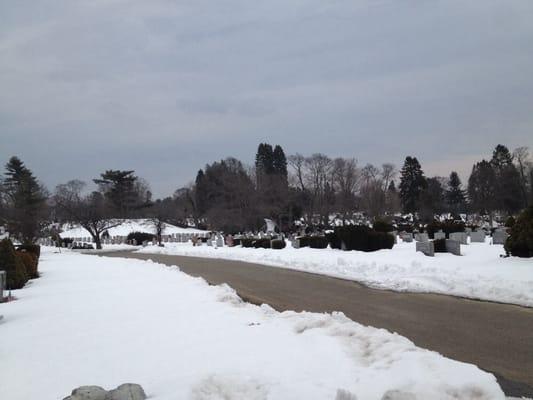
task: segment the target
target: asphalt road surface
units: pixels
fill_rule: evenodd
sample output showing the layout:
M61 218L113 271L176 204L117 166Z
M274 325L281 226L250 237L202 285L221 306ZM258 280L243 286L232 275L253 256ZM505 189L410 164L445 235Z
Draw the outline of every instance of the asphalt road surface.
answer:
M368 288L356 282L296 271L237 261L191 257L133 253L129 252L105 253L106 256L145 259L169 265L178 265L183 272L193 276L201 276L211 284L227 283L246 301L257 304L265 303L280 311L287 310L321 312L341 311L351 319L362 324L386 329L409 338L418 346L436 351L450 358L474 364L495 374L506 395L519 397L523 396L533 398L533 309L511 305L471 300L444 295L403 293Z

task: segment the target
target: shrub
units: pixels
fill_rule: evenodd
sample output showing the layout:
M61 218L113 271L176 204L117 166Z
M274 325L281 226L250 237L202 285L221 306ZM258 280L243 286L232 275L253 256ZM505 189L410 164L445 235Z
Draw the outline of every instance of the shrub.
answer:
M253 240L253 247L255 248L259 248L270 249L271 247L271 239L267 238L259 238Z
M285 240L281 239L275 239L271 241L271 248L274 249L282 249L286 247L286 243Z
M520 214L516 220L515 224L510 228L509 233L510 235L506 241L504 247L507 253L519 257L524 257L528 258L533 257L533 207L532 205Z
M137 244L141 244L145 241L153 241L155 237L155 235L145 232L132 232L128 234L127 239L128 241L135 240Z
M342 248L342 244L344 244L344 250L374 251L382 249L391 249L394 245L394 238L390 233L382 232L378 232L364 225L350 225L348 226L336 227L333 233L328 235L330 242L332 248Z
M318 249L322 249L327 248L327 247L329 243L326 237L324 236L304 236L298 238L300 245L300 247L308 247Z
M243 248L252 248L253 246L254 239L248 238L243 238L241 239L240 240L240 244L241 244Z
M9 239L5 239L0 242L0 269L5 270L7 276L6 289L19 289L24 286L28 279L23 261L17 256L15 249L12 243Z
M32 254L38 259L40 258L40 246L38 245L18 245L17 247L16 245L16 250L23 251L25 251Z
M509 216L506 221L505 223L505 227L510 228L511 228L515 225L516 221L514 217L513 216Z
M392 232L394 229L393 225L381 219L376 219L373 224L373 229L378 232Z
M17 257L21 260L25 268L26 276L30 279L39 278L38 269L38 259L34 254L24 250L17 250L16 253Z
M434 252L437 253L445 253L447 252L446 245L446 239L437 239L433 241L434 245Z

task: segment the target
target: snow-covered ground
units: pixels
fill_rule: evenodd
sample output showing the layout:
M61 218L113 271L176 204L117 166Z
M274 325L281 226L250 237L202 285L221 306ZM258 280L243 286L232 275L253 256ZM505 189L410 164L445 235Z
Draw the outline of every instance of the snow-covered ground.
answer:
M143 232L155 234L155 229L154 225L150 220L144 219L129 219L123 221L117 226L108 229L109 237L122 236L126 236L130 233L135 232ZM202 230L194 228L182 228L169 224L165 224L163 235L184 234L197 234L201 235L209 232ZM64 231L59 235L63 238L78 238L89 237L91 236L88 231L79 226Z
M192 399L197 400L265 400L310 399L325 400L382 399L388 391L389 399L406 399L406 393L414 394L417 399L504 399L503 395L493 376L472 365L457 362L419 348L401 336L355 323L341 314L279 313L266 306L259 307L241 302L232 289L226 286L210 287L204 280L181 273L177 267L167 267L147 261L104 258L67 252L56 254L52 248L44 248L40 265L42 276L14 294L18 300L0 305L0 313L5 317L0 326L0 400L61 399L75 387L92 383L110 389L124 382L140 383L152 400Z
M138 251L145 253L158 253L239 260L339 277L354 280L375 288L399 291L439 293L470 298L509 303L533 307L533 263L530 259L508 258L499 257L504 254L503 245L491 245L487 243L477 243L461 246L462 256L456 256L449 254L438 254L434 257L428 257L415 250L415 243L400 243L392 249L369 253L354 251L349 252L329 249L295 249L288 247L282 250L258 249L235 247L214 248L206 246L194 247L190 244L165 243L165 247L149 246Z

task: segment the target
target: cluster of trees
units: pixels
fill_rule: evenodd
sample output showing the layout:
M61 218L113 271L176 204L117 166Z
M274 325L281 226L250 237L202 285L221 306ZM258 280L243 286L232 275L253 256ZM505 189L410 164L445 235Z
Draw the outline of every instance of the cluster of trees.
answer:
M527 148L521 147L511 153L506 146L499 145L494 149L491 160L482 160L474 164L466 189L464 188L457 173L452 171L448 179L438 177L426 178L418 161L415 157L407 157L401 171L400 184L400 198L404 212L418 212L424 219L432 219L434 214L449 212L453 214L469 212L490 215L496 211L511 215L515 214L529 205L533 204L533 163L530 159Z
M308 224L328 226L330 214L335 214L344 221L349 221L356 212L363 212L372 218L400 212L417 214L423 220L431 221L435 214L448 213L457 214L467 212L490 214L496 211L511 215L533 203L533 165L527 148L521 147L511 153L503 144L496 147L490 160L481 160L474 165L466 187L462 183L457 173L452 171L448 177L426 177L416 157L407 157L400 171L391 163L359 166L355 158L332 158L320 153L305 156L297 153L287 157L281 146L261 143L257 150L254 166L247 166L235 158L229 158L209 164L197 172L195 182L175 191L173 195L162 199L153 199L147 182L135 175L134 171L107 170L93 180L97 190L89 191L86 182L75 180L57 186L52 195L43 187L19 158L13 156L7 164L0 188L0 222L21 243L33 243L50 221L78 223L90 232L99 248L102 233L119 223L120 218L148 218L152 221L160 238L165 222L183 226L193 223L200 227L231 232L259 229L264 223L264 218L271 218L286 230L295 219L303 218Z

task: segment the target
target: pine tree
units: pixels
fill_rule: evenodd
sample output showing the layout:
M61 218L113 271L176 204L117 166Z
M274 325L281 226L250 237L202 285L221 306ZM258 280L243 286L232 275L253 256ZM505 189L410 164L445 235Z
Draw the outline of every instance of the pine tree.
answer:
M12 235L24 244L31 244L36 240L45 221L47 208L46 203L47 194L32 173L18 157L12 157L6 165L5 179L2 186L6 202L6 216L8 229L11 235Z
M100 190L115 209L117 217L124 218L131 217L132 211L148 205L145 197L145 193L141 193L138 189L138 177L134 175L134 170L107 170L101 174L101 178L92 180L98 185Z
M505 211L509 214L517 212L525 206L523 199L521 186L520 175L513 162L513 157L507 147L499 144L495 149L490 163L494 171L496 179L495 192L496 203L499 210Z
M461 211L464 211L465 204L466 202L465 193L462 188L462 184L457 172L453 171L450 175L448 183L448 188L446 191L445 195L447 203L452 213L457 214Z
M420 165L416 157L407 156L401 171L400 186L399 184L400 196L404 212L415 212L419 210L420 206L420 197L422 192L427 186L426 180Z
M497 206L495 198L496 186L496 178L494 170L490 162L483 160L474 165L468 183L468 196L470 205L474 211L482 213L492 213Z

